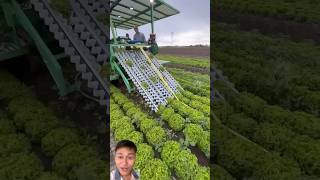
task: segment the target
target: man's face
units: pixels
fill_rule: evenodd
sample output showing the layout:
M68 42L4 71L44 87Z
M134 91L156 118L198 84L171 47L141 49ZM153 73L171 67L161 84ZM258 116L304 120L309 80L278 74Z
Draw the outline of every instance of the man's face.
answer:
M137 34L139 31L137 27L135 27L134 30Z
M134 165L136 154L133 149L130 149L126 147L121 148L117 149L115 157L115 161L117 168L122 176L130 175L132 171Z

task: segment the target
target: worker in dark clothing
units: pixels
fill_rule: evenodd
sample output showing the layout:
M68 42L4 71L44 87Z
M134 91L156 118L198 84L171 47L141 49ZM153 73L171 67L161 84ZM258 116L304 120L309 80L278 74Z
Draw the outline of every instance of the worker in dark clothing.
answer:
M126 37L129 42L131 39L128 33L126 33Z

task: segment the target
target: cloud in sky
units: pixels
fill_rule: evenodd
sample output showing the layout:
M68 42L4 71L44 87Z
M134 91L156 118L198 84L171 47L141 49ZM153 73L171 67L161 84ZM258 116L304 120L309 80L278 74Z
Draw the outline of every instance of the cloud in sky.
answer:
M157 41L160 46L173 45L177 45L181 46L186 45L192 45L201 44L210 45L210 0L165 0L166 2L174 7L180 11L180 14L157 21L156 21L154 25L157 36ZM140 27L140 31L144 33L147 39L151 31L151 26L152 25L148 24ZM127 31L122 30L118 30L118 35L125 35L125 33L129 33L132 38L135 31L131 30ZM171 35L173 32L173 42L171 42Z

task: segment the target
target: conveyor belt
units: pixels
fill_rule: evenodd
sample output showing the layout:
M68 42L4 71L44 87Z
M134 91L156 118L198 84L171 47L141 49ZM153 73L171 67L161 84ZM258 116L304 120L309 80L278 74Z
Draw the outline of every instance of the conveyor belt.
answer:
M158 62L158 60L154 57L151 62L155 65L150 64L142 51L138 49L139 50L120 50L116 51L115 55L117 59L128 75L134 84L136 88L138 93L142 96L147 104L148 104L152 111L157 111L160 104L165 105L167 104L167 98L174 97L174 93L178 93L177 87L180 86L163 67L162 71L157 68L162 67ZM158 72L161 72L161 76L160 78ZM161 80L162 75L165 82ZM165 85L168 84L168 86Z

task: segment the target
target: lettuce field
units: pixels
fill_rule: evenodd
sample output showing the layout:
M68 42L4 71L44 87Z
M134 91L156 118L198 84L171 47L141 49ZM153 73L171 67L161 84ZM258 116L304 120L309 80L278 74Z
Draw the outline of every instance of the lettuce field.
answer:
M214 146L214 161L229 174L220 176L221 179L320 179L320 172L320 96L320 66L319 62L320 46L312 39L294 40L290 37L276 32L263 35L261 28L249 29L240 28L243 21L233 25L218 18L216 23L212 25L212 34L213 52L212 61L218 75L213 79L213 87L223 98L213 100L214 131L212 139ZM217 4L217 9L238 12L239 14L254 15L261 20L266 17L291 22L299 22L301 26L311 23L318 23L319 15L319 6L310 1L262 1L252 0L248 1L222 1Z
M209 58L191 58L168 55L159 55L159 58L171 61L166 65L168 70L180 84L182 87L177 95L178 99L169 99L166 106L160 105L157 112L151 112L138 95L134 94L129 94L115 86L111 86L110 115L110 124L112 135L115 141L119 141L123 139L128 139L136 143L138 147L137 160L135 166L136 169L140 170L141 177L147 179L157 179L161 180L174 178L179 179L210 179L210 93L210 79L208 73L187 71L188 67L195 67L203 69L209 69ZM169 67L173 64L184 65L180 67ZM221 167L215 166L222 173L226 173Z
M107 162L106 156L99 150L97 142L88 133L66 118L57 116L54 111L39 100L31 89L11 74L4 70L0 70L0 101L1 105L0 118L0 179L7 180L19 179L30 180L41 180L50 179L54 180L73 179L77 179L80 177L85 177L91 179L108 179L109 173L105 167Z

